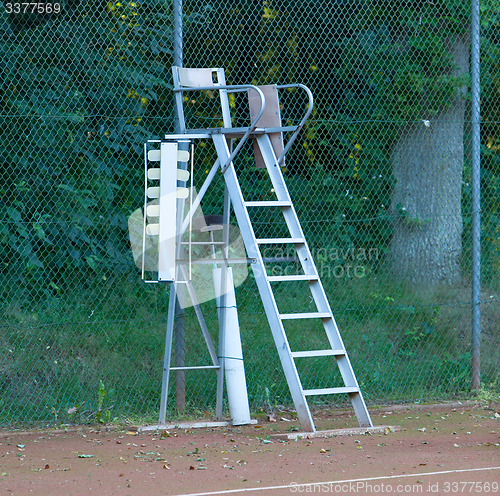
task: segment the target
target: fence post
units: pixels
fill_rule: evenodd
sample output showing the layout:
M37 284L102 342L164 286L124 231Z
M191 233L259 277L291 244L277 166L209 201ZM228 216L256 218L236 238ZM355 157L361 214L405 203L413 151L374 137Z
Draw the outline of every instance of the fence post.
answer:
M471 387L474 392L480 388L480 343L481 321L481 282L480 278L481 272L481 251L480 188L480 165L481 159L480 142L480 4L480 0L472 0L472 7L471 75L472 79L471 85L472 101L472 323L472 334L471 338L472 346L472 372Z
M173 0L173 64L182 68L183 62L183 4L182 0ZM185 343L184 310L177 299L175 307L175 366L180 367L185 367ZM185 372L181 370L176 372L175 391L176 389L176 408L179 413L183 414L185 410L185 390L186 386L185 377ZM179 112L175 112L174 121L174 133L180 133ZM184 144L180 144L180 149L182 149Z

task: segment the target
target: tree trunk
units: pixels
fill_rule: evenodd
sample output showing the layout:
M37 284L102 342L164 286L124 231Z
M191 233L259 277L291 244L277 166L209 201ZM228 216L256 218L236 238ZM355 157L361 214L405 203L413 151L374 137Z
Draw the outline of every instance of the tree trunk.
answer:
M429 122L422 115L422 121L406 126L392 153L393 174L396 180L391 205L391 211L394 221L394 228L390 246L390 264L394 277L414 283L430 286L442 283L453 284L461 279L460 263L462 248L462 229L461 194L464 148L465 98L461 87L452 103ZM468 70L469 43L462 39L455 42L450 49L456 68L456 76L466 74Z

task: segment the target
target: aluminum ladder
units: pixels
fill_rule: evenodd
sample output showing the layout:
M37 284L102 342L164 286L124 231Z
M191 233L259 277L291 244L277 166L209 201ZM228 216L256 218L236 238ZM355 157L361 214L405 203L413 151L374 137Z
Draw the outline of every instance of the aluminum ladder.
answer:
M307 400L307 396L338 394L348 394L361 427L373 427L372 422L331 309L285 182L269 134L266 129L256 129L252 135L260 151L274 189L276 200L268 201L245 201L231 157L228 141L232 134L214 133L211 137L215 146L220 164L225 164L223 171L226 185L244 242L248 258L257 260L253 267L254 275L294 404L302 427L305 431L312 432L316 430ZM334 356L345 385L318 389L304 389L295 362L297 358ZM283 322L292 319L320 319L330 345L324 349L295 351L291 350ZM307 281L313 299L318 311L297 313L280 313L272 287L273 282ZM262 245L294 245L299 261L305 274L272 276L267 274L261 250ZM249 209L280 208L290 234L290 238L257 238L251 220Z

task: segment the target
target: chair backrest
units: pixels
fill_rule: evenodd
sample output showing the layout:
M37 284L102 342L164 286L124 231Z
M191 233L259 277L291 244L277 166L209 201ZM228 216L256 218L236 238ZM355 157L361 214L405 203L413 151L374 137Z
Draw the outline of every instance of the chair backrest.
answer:
M264 93L266 103L264 111L257 122L257 126L263 128L278 128L282 126L280 109L277 85L265 85L258 88ZM273 132L268 134L276 157L280 156L284 149L283 136L283 132ZM252 120L256 117L260 107L260 100L255 92L248 90L250 117ZM253 144L256 168L265 168L264 160L255 139L253 139ZM280 165L285 166L284 159Z
M176 108L181 133L186 132L186 126L183 103L183 99L184 95L182 90L193 89L197 88L218 91L220 100L223 123L224 127L231 128L231 118L230 107L226 88L217 89L218 86L225 86L226 84L224 69L218 68L182 68L174 65L172 69L175 94Z

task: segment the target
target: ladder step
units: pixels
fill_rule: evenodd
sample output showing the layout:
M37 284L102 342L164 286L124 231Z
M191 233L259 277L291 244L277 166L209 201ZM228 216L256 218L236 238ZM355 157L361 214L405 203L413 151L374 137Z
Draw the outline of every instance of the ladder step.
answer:
M267 279L271 282L276 282L280 281L284 282L299 281L315 281L319 280L319 276L317 275L287 275L283 276L267 276Z
M220 369L220 366L216 365L209 365L207 366L190 366L174 367L170 367L170 370L173 371L195 370L212 369Z
M279 207L291 207L293 202L289 201L278 201L274 200L276 201L248 201L244 202L244 205L248 207L270 207L274 206Z
M337 387L333 388L313 389L303 391L304 395L308 396L315 395L343 394L344 393L359 393L359 387Z
M327 312L309 312L307 313L296 313L280 314L279 316L282 320L286 319L290 320L291 319L299 319L328 318L332 318L332 314Z
M257 244L304 244L305 242L304 238L262 238L260 239L256 239Z
M346 354L346 350L340 349L335 350L333 349L327 349L323 350L314 350L304 351L292 352L291 354L293 358L308 357L331 356L342 356Z

